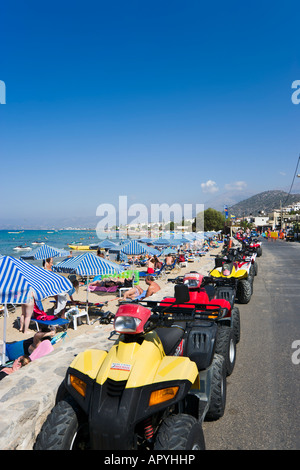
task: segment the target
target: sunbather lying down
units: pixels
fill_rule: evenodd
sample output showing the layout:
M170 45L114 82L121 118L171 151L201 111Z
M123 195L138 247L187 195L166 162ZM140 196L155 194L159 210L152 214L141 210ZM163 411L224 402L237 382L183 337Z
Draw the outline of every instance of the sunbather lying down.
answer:
M125 300L129 299L134 300L138 298L140 299L149 297L160 290L160 286L155 282L153 277L149 275L145 277L145 281L148 287L145 291L139 285L135 286L124 293L123 298Z
M130 287L132 284L132 278L108 278L101 280L101 279L93 281L89 283L88 287L112 287L116 286L121 287Z
M10 361L14 361L12 365L13 366L1 368L0 373L0 380L11 374L40 356L41 357L46 354L50 352L53 348L49 340L56 334L55 328L48 331L40 331L35 334L33 338L29 338L25 340L20 341L6 344L6 352L8 357ZM46 347L38 354L38 349L42 346L41 344L44 340L48 340L49 346L46 342L42 344Z

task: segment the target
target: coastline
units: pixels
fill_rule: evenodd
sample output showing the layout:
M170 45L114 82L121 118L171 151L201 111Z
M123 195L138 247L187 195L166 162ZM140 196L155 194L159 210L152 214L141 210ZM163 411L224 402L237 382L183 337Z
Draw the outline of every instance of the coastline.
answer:
M175 287L166 280L191 271L198 271L204 274L208 274L209 269L211 269L214 262L214 258L210 256L220 252L223 244L216 248L211 248L205 255L191 263L187 263L187 267L181 268L179 274L170 273L166 279L155 281L160 285L161 290L151 298L159 299L166 295ZM34 335L36 331L34 322L30 323L30 334L25 335L19 332L17 319L21 314L21 306L16 306L15 312L9 314L7 319L6 342L21 341ZM108 301L108 305L103 308L103 312L110 311L115 314L118 308L119 298L116 294L105 294L94 292L88 292L88 299L90 303L103 303ZM87 324L84 316L81 323L75 331L71 322L67 330L66 341L82 334L96 333L100 324L98 320L92 325ZM78 293L74 294L74 300L84 302L86 301L87 289L86 284L79 287ZM47 297L43 302L45 312L49 311L53 305L53 299ZM3 336L3 316L0 316L0 339L2 342ZM99 317L99 315L90 313L90 322ZM140 285L144 288L145 284L144 280L140 280ZM111 323L108 327L108 332L114 328ZM145 268L138 268L139 271L145 271Z

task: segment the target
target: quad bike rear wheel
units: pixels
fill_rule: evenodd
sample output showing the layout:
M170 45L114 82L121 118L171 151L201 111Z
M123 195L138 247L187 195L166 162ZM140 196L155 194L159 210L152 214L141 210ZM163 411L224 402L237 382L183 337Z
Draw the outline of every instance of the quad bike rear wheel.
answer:
M205 444L203 432L201 424L193 416L181 413L183 414L172 415L166 418L161 425L157 434L154 445L154 450L205 450Z
M232 318L232 326L235 338L236 344L238 344L240 340L241 333L240 322L240 313L238 308L237 307L233 307L231 312Z

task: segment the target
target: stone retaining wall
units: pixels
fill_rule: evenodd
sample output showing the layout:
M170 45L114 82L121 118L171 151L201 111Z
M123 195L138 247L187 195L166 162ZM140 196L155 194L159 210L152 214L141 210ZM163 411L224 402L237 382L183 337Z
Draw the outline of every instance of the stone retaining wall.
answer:
M73 359L79 352L89 348L95 348L109 350L117 336L112 340L108 339L112 330L112 325L103 325L98 329L70 340L67 337L55 346L55 350L50 354L31 363L0 381L0 450L32 450L37 436L44 421L54 405L57 391L65 376L66 371Z

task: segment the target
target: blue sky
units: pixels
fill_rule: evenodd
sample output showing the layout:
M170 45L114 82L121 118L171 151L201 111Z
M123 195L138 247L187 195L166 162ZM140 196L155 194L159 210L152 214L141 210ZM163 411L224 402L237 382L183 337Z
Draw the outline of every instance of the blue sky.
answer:
M0 79L6 83L6 105L0 105L1 218L38 217L47 214L51 217L95 215L97 206L103 203L117 204L119 195L128 195L128 203L201 203L212 197L232 189L247 194L272 189L289 190L300 150L300 106L292 103L292 82L300 79L299 2L259 1L246 2L156 1L56 1L48 2L15 0L0 5ZM300 190L298 179L293 187Z

